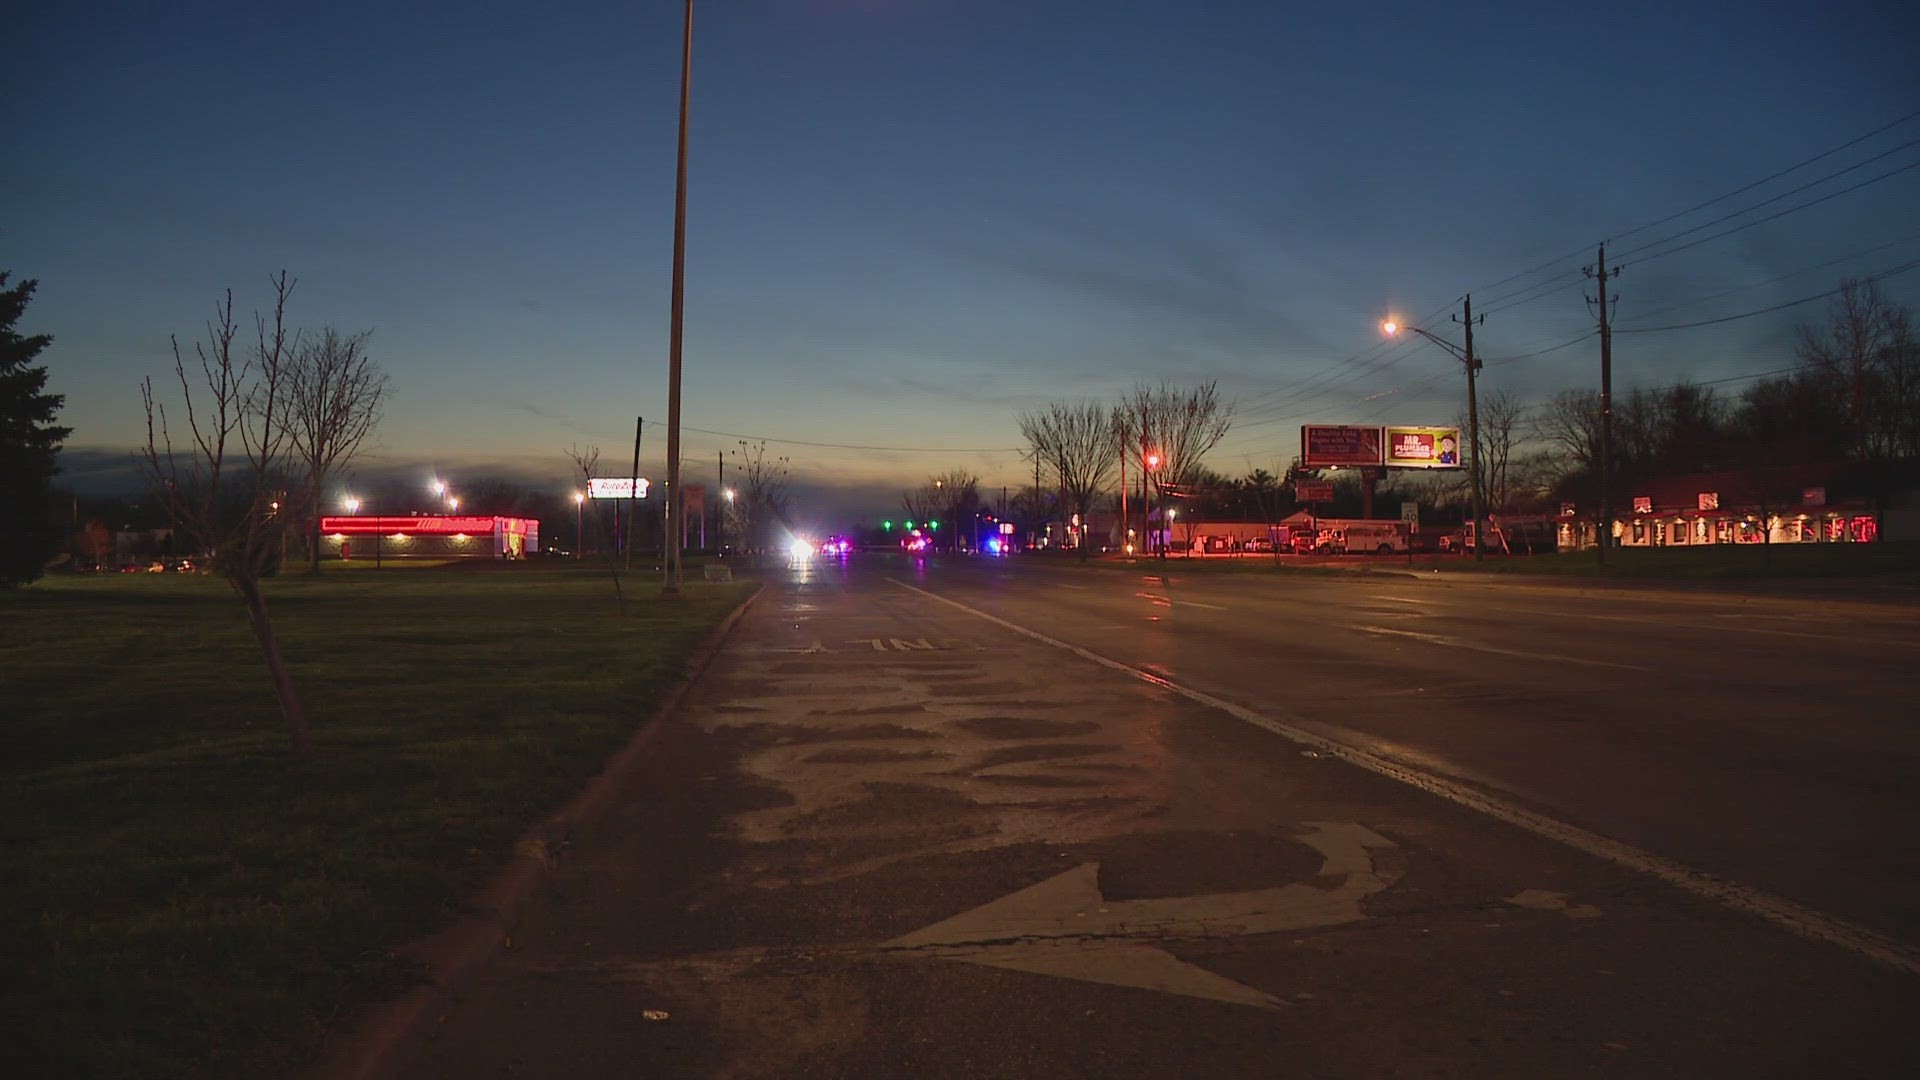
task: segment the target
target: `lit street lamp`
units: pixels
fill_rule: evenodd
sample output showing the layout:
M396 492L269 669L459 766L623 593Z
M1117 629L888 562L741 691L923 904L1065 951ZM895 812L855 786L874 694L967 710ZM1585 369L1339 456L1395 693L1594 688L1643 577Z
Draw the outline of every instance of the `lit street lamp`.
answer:
M342 500L342 504L351 516L357 516L361 503L360 499L351 495L345 495ZM343 538L343 546L347 543Z
M572 498L576 505L576 561L583 556L584 545L583 534L583 510L585 498L585 494L577 490L572 493Z
M1470 487L1473 519L1471 529L1476 562L1483 558L1486 542L1482 503L1476 386L1475 375L1481 363L1473 353L1473 321L1470 296L1465 299L1463 315L1455 318L1463 324L1465 335L1465 348L1460 347L1417 326L1404 326L1390 319L1382 324L1382 331L1391 338L1403 330L1409 330L1440 346L1464 364L1467 377L1469 415Z

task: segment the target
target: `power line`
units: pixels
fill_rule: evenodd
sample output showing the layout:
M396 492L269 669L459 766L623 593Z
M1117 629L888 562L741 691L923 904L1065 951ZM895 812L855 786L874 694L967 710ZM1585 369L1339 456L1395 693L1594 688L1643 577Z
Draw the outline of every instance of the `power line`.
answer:
M1849 286L1843 285L1820 293L1790 301L1729 316L1686 323L1641 328L1619 329L1616 333L1649 333L1685 329L1720 324L1748 318L1800 305L1833 296ZM1868 282L1884 280L1900 275L1920 266L1920 260L1914 260L1877 275L1873 275L1859 280Z
M1920 241L1920 232L1912 235L1845 254L1817 263L1795 269L1766 280L1696 297L1632 316L1628 321L1639 321L1657 315L1773 284L1840 263L1904 244Z
M1687 209L1639 226L1618 235L1615 240L1633 236L1749 191L1859 144L1920 116L1920 111L1915 111L1837 146ZM1623 254L1622 258L1666 244L1700 230L1745 214L1843 175L1920 143L1920 139L1916 139L1742 209L1641 246ZM1555 285L1570 270L1490 298L1488 312L1503 310L1539 299L1579 283L1580 278L1566 285ZM1750 227L1817 204L1905 171L1898 169L1741 227ZM1500 284L1530 275L1581 253L1574 252L1503 280L1480 291L1489 291ZM1647 261L1696 246L1690 244L1641 259ZM1736 228L1699 241L1700 244L1741 230ZM1535 290L1544 290L1537 295L1503 303Z
M716 436L785 445L795 445L820 448L891 452L960 454L965 453L1028 453L1026 447L908 447L849 444L789 439L712 430L682 425L682 430ZM658 428L664 426L663 422L647 421L644 426Z
M1920 117L1919 109L1849 140L1710 199L1617 234L1616 240L1634 236L1733 198L1826 159ZM1380 373L1405 359L1385 360L1384 342L1255 396L1248 403L1259 416L1259 410L1274 406L1291 408L1300 402L1276 400L1297 390L1313 387L1355 365L1377 356L1381 361L1363 369L1357 377ZM1649 251L1827 182L1920 143L1917 138L1829 174L1720 217L1637 247L1621 257ZM1483 310L1489 315L1527 304L1581 285L1584 279L1561 280L1574 273L1571 268L1544 279L1491 297ZM1812 207L1919 166L1917 162L1767 216L1638 260L1643 262L1673 254ZM1488 292L1512 282L1527 278L1584 253L1584 247L1496 281L1475 291ZM1324 384L1306 400L1319 399L1357 380L1351 377ZM1424 325L1451 308L1450 304L1410 325Z
M1916 118L1920 116L1919 109L1854 139L1734 190L1687 209L1616 235L1610 239L1618 241L1682 217L1741 194L1824 159Z
M1803 203L1797 204L1767 216L1640 259L1645 262L1671 255L1779 218L1816 206L1835 198L1885 180L1920 166L1920 161L1915 161ZM1841 175L1837 172L1818 181L1734 213L1622 254L1622 259L1672 241L1703 228L1731 219L1773 202L1786 195L1795 193ZM1903 149L1920 143L1918 139L1897 149Z

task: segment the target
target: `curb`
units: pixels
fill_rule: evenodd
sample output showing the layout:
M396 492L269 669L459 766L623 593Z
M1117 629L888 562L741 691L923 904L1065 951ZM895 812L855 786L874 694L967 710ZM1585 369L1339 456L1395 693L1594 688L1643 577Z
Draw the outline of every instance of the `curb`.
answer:
M696 647L681 678L668 689L654 712L572 800L534 827L514 845L511 859L466 905L467 913L451 926L400 948L425 963L426 982L379 1006L325 1054L309 1075L319 1080L370 1080L383 1074L395 1049L504 945L509 943L531 897L561 864L561 857L577 830L606 814L624 777L638 763L654 723L674 712L707 668L734 629L766 590L763 583Z

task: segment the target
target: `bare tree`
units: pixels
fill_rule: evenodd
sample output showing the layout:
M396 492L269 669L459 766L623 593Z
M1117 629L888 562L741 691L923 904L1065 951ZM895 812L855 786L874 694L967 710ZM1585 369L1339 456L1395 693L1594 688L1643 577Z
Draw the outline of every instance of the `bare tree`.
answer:
M1916 333L1910 311L1903 307L1891 309L1886 318L1888 340L1881 353L1882 394L1881 399L1885 414L1890 456L1899 459L1920 457L1920 333Z
M1142 448L1158 455L1159 465L1149 473L1157 492L1181 491L1192 483L1205 455L1225 437L1231 427L1233 404L1219 399L1216 382L1209 381L1192 388L1179 388L1165 382L1156 387L1140 383L1114 413L1127 441L1137 438Z
M1116 471L1119 458L1112 410L1092 400L1075 403L1051 403L1039 410L1022 414L1018 420L1021 433L1041 462L1051 467L1069 512L1081 515L1083 522Z
M1596 473L1601 454L1601 433L1602 421L1599 392L1595 390L1569 389L1556 394L1548 403L1535 425L1535 435L1547 443L1565 463L1570 472L1585 474Z
M1872 460L1896 456L1901 452L1902 432L1913 428L1915 401L1913 343L1909 310L1893 302L1874 279L1851 279L1842 284L1822 324L1800 326L1797 352L1804 365L1821 375L1828 391L1843 404L1854 427L1851 450L1857 458Z
M304 471L305 490L302 502L311 519L309 573L320 572L320 510L327 481L343 471L382 416L382 407L389 390L389 379L367 353L368 333L345 335L329 326L295 348L284 385L285 400L278 412L293 454Z
M1481 447L1475 455L1475 465L1481 475L1479 479L1487 510L1504 513L1511 511L1515 495L1510 466L1515 458L1516 448L1525 437L1523 422L1528 408L1508 390L1500 389L1482 398L1479 406Z
M735 531L749 551L757 553L766 543L765 533L775 521L786 522L788 499L787 492L789 460L785 455L768 458L765 439L753 444L740 439L738 449L728 453L736 460L735 472L743 479L732 509Z
M979 477L965 470L951 470L946 473L930 477L924 484L903 494L902 503L911 520L945 522L948 532L948 547L958 549L964 525L972 523L973 515L981 506L978 489Z
M295 752L305 754L311 745L310 731L281 651L260 582L276 565L287 527L300 516L282 505L295 460L287 424L280 417L298 343L286 324L286 305L295 284L284 271L271 279L276 297L271 316L255 315L256 340L250 354L235 342L239 335L229 290L208 326L207 340L194 346L198 376L191 378L177 339L172 339L174 370L184 408L182 446L177 448L165 403L156 398L151 377L142 381L141 388L148 438L139 464L164 504L175 529L188 537L198 551L214 551L214 565L242 601L271 675Z

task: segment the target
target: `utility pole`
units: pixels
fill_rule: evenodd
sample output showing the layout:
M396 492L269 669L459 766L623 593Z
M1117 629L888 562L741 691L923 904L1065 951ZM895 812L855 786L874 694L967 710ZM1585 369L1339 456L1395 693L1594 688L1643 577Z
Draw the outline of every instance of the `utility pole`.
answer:
M1476 372L1481 364L1474 354L1473 337L1474 320L1472 315L1470 294L1463 298L1463 314L1459 319L1465 330L1464 363L1466 367L1469 411L1469 435L1472 458L1469 466L1471 475L1472 530L1475 561L1482 561L1488 540L1483 513L1481 482L1481 451L1477 413Z
M1041 495L1041 465L1040 450L1036 446L1034 454L1034 501L1031 508L1035 518L1030 524L1029 543L1030 547L1036 544L1039 538L1039 521L1041 505L1040 501Z
M1598 464L1601 504L1600 518L1596 530L1598 564L1605 567L1608 548L1612 540L1612 527L1614 515L1611 476L1611 333L1608 309L1610 299L1607 290L1609 277L1618 277L1619 267L1609 268L1605 260L1605 248L1603 243L1599 245L1596 266L1586 268L1587 276L1595 278L1598 284L1598 314L1601 356L1600 437L1600 459Z
M677 596L680 590L681 554L675 527L678 522L675 503L680 497L681 396L685 286L686 208L691 51L693 27L693 0L685 0L684 15L682 70L680 89L675 217L670 316L667 475L663 500L663 555L663 596Z
M1131 556L1130 520L1128 502L1128 484L1126 466L1126 443L1127 433L1124 427L1116 427L1119 456L1119 484L1121 501L1120 530L1119 541L1122 553Z

